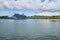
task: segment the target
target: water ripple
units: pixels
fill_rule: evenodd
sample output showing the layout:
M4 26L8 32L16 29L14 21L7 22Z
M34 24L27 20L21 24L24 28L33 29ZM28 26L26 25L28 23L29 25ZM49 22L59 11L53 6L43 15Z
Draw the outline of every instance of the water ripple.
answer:
M21 36L19 37L20 36L12 37L0 37L0 40L60 40L60 38L56 36L47 35L45 36L40 36L29 38L30 37Z

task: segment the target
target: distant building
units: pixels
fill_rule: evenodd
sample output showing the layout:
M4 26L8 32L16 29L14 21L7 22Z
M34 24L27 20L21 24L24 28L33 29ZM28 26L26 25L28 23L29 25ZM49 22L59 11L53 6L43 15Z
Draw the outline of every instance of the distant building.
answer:
M11 18L12 19L26 19L28 17L23 14L22 15L18 14L14 14Z

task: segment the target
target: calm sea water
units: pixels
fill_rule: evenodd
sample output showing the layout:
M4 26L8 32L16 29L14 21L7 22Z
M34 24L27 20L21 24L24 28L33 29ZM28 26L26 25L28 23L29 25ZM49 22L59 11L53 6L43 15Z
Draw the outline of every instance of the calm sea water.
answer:
M0 19L0 40L60 40L60 20L53 20L39 19L33 19L19 20L12 20L4 19Z

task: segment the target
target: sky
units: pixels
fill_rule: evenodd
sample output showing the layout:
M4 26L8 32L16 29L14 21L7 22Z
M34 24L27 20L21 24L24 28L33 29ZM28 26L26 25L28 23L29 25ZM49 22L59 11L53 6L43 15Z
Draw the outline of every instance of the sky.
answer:
M60 15L60 0L0 0L0 16L7 15L11 16L15 13L22 14L23 13L28 16L37 15L46 15L44 16L48 15L46 16L56 15Z

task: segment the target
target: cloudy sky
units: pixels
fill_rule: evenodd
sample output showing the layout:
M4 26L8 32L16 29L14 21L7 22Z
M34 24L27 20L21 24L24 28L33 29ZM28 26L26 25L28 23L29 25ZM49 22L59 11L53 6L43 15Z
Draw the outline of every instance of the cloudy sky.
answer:
M10 16L14 14L15 13L20 13L18 14L26 13L24 14L29 16L32 15L48 15L46 16L50 15L48 16L53 15L60 15L60 0L0 0L0 15L10 15Z

